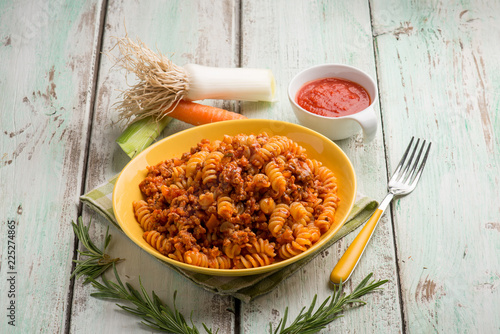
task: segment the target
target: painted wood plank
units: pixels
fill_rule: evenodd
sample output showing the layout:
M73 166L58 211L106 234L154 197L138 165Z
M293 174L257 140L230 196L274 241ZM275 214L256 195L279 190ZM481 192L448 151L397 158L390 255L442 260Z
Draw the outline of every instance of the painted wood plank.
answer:
M394 168L411 135L419 136L433 141L432 152L421 182L413 194L396 202L394 206L395 227L402 293L405 315L405 330L409 333L497 333L500 327L498 312L500 305L500 247L499 174L500 141L499 106L499 62L500 28L495 14L500 10L499 2L493 1L457 2L441 1L422 1L409 3L385 1L373 1L372 5L377 54L385 135L389 165Z
M287 84L296 73L310 66L325 63L341 63L356 66L376 77L369 6L367 1L334 2L324 1L243 1L242 11L242 66L253 67L266 67L272 69L276 78L278 103L270 104L241 103L241 112L251 118L264 118L284 120L298 123L289 105L287 94ZM335 321L324 332L336 331L345 333L400 332L402 328L392 231L390 216L386 216L380 224L375 236L347 286L347 292L369 273L374 271L376 279L390 279L384 291L367 297L368 305L346 312L345 317ZM331 270L355 236L351 234L324 252L305 268L284 282L268 295L263 296L248 304L242 304L241 329L246 333L263 332L271 320L275 326L284 313L285 307L289 305L289 320L297 315L303 306L308 306L316 293L320 301L331 295L332 288L328 283ZM361 135L337 142L350 158L357 173L359 190L377 199L383 199L387 180L381 126L374 141L368 144L363 143Z
M100 15L100 1L4 1L0 2L0 168L0 251L1 257L0 282L2 318L0 322L0 333L62 333L65 327L74 243L74 236L70 223L77 215L81 190L81 176L83 172L91 101L89 92L92 84L97 38L95 27ZM15 242L15 263L8 262L8 241ZM15 222L15 240L8 239L9 221ZM15 319L6 318L7 308L15 302ZM14 319L15 328L8 323ZM6 281L14 276L14 283Z
M193 1L141 1L137 2L121 1L110 1L108 5L103 43L103 51L109 50L113 44L111 36L125 36L125 25L129 35L133 38L137 37L153 48L157 47L163 54L170 55L174 62L180 65L191 62L212 66L235 67L238 62L238 7L236 2L228 0L219 2ZM235 319L233 313L227 310L235 308L232 298L215 295L200 288L166 267L136 246L115 228L110 227L114 239L110 253L127 259L118 266L121 278L139 287L139 275L147 291L155 291L161 299L171 305L174 291L178 291L177 306L188 318L191 314L196 325L203 331L202 323L215 329L219 328L221 333L232 333ZM122 129L117 123L117 114L112 112L112 105L117 101L118 89L125 89L124 72L111 71L112 61L107 57L103 57L100 66L95 115L92 126L92 137L90 145L86 189L89 190L118 173L129 160L114 141L119 135ZM134 333L148 328L139 324L139 319L119 311L114 302L97 300L90 297L91 287L82 287L79 282L75 287L71 332L78 333L86 333L90 332L105 333L109 332ZM92 218L96 222L91 234L97 239L102 239L108 224L85 209L84 214L85 220ZM173 121L166 131L167 135L190 127L182 122ZM234 110L234 103L228 103L224 106ZM207 102L222 105L220 102Z

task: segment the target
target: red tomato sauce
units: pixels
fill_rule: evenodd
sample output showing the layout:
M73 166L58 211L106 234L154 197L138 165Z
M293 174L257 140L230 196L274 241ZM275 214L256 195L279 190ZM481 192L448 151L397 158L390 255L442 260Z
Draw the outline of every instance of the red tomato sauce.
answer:
M322 116L331 117L339 117L353 114L363 110L371 104L371 99L365 88L358 84L348 80L337 78L323 78L306 83L298 92L296 96L297 103L303 108L311 112Z

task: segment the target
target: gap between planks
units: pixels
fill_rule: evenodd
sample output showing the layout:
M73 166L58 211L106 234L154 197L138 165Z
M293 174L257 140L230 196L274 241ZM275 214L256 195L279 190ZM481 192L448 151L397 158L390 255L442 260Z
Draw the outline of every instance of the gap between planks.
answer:
M82 196L86 191L85 187L88 168L90 143L92 136L92 128L95 111L95 104L98 87L97 86L100 70L100 66L102 51L103 38L105 30L105 26L108 7L108 0L102 0L98 24L98 29L93 66L93 74L91 86L89 91L90 105L89 121L87 142L85 147L84 162L84 168L82 172L81 191ZM241 67L242 61L242 47L243 43L242 28L242 0L235 0L235 8L237 9L236 18L236 24L237 44L235 47L235 57L237 60L237 67ZM68 294L64 328L64 334L70 334L71 321L74 291L76 280L73 276L70 281ZM234 301L235 312L234 333L241 333L241 301L233 297ZM79 241L75 235L74 239L73 260L77 260L78 256ZM234 112L241 113L240 103L236 103ZM80 203L77 216L81 216L84 206ZM71 271L72 273L76 265L73 261Z
M92 128L95 111L95 105L97 90L97 84L99 75L101 55L102 55L102 44L106 19L108 0L102 0L97 25L97 33L94 51L94 57L92 65L92 76L88 94L90 108L86 142L84 150L85 150L81 183L81 196L86 192L85 186L88 167L90 142L92 137ZM71 326L71 319L76 278L73 276L70 280L69 285L64 328L64 333L69 334ZM73 260L77 260L78 256L79 241L75 234L74 239L74 243L71 271L72 273L74 271L76 264ZM79 203L77 218L82 215L83 208L83 204Z
M400 306L401 326L401 333L406 334L406 321L402 293L400 274L398 250L396 239L395 219L394 210L394 202L390 202L390 217L393 239L394 254L396 273L396 284ZM377 93L380 97L379 61L377 43L377 37L384 34L374 35L374 18L371 0L369 0L368 5L370 17L370 23L373 49L375 64L375 73L377 85ZM382 137L383 153L385 158L386 172L386 183L390 178L392 172L389 163L386 140L383 112L381 100L379 97L378 102L379 106Z

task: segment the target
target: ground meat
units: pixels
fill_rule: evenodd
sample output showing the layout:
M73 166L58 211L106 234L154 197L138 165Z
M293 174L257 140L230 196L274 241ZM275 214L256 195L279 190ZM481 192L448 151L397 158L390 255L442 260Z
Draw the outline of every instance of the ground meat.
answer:
M293 245L295 239L294 231L300 223L303 228L318 229L315 225L327 227L332 217L328 217L322 222L317 221L327 206L337 206L330 195L329 203L324 204L322 200L336 191L336 184L331 184L331 172L321 167L321 163L308 159L304 149L286 137L271 137L264 133L256 136L250 135L224 136L223 140L211 142L205 139L179 158L168 159L154 166L149 166L146 178L140 183L139 188L144 196L146 209L149 214L136 210L136 218L148 221L138 223L152 228L161 234L161 239L155 239L153 246L163 253L179 261L185 261L186 252L190 251L189 260L196 265L211 266L226 269L243 265L242 256L253 256L260 247L274 247L274 251L267 251L261 254L269 262L284 260L280 247ZM289 213L280 220L279 213L274 207L279 205L284 206ZM264 211L259 204L263 199L268 202ZM274 167L266 168L271 161Z

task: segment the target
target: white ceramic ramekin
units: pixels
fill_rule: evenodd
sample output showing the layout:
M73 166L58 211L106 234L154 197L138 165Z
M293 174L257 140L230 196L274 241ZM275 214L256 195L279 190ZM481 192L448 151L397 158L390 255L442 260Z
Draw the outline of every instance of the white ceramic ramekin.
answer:
M377 86L374 80L366 73L354 67L340 64L324 64L311 67L300 72L290 82L288 88L288 96L294 112L297 118L301 124L324 135L333 140L338 140L347 138L358 133L362 128L364 135L364 142L370 142L375 136L377 128L377 118L374 109L374 105L377 100ZM296 98L297 93L302 86L311 81L330 77L340 78L352 81L364 87L370 96L371 100L371 104L365 109L357 113L350 115L338 117L327 117L318 115L308 111L298 105Z

